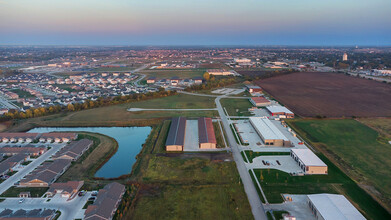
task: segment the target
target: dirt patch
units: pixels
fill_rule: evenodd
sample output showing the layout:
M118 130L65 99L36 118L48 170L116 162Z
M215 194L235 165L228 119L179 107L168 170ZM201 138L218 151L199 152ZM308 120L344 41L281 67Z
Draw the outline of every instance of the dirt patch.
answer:
M262 87L265 91L281 102L298 115L304 117L326 116L327 117L387 117L391 116L391 86L387 84L370 80L353 77L335 73L312 73L300 72L266 79L255 82Z

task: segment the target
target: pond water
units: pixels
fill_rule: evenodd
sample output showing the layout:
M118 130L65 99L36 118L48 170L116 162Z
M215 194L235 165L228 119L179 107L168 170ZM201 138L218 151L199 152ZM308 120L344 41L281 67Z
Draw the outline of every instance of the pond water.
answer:
M61 132L69 131L72 132L78 132L83 131L103 134L111 137L115 139L118 143L118 151L97 171L95 175L96 177L111 178L119 177L119 176L130 173L133 165L136 161L136 155L140 152L142 148L142 144L144 144L151 130L151 127L42 127L38 128L34 128L28 132L32 133Z

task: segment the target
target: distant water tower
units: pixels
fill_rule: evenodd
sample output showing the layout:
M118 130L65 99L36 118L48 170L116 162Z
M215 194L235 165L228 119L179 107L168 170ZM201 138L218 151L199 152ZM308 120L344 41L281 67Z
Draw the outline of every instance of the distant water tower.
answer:
M343 61L347 61L348 60L348 56L347 53L344 53L343 56Z

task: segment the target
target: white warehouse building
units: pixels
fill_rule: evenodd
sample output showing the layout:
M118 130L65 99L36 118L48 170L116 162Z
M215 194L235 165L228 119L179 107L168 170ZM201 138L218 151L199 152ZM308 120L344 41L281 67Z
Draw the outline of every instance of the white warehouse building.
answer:
M291 149L291 156L298 164L305 174L327 174L328 170L328 168L326 164L310 150L308 149Z
M365 220L365 217L346 199L343 195L333 194L313 194L311 195L307 195L308 199L308 204L310 208L316 219L321 220Z
M287 137L267 118L261 117L250 117L249 120L252 125L265 144L265 145L280 146L278 147L285 146L291 146L291 143Z

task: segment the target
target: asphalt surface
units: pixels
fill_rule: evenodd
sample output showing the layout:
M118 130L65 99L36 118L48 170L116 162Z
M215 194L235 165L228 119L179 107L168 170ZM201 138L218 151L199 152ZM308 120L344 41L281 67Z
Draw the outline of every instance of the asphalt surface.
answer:
M231 148L234 160L235 160L237 167L239 173L246 193L250 204L253 215L256 220L268 220L262 203L259 197L256 189L247 168L246 169L245 163L240 153L239 147L231 131L229 120L226 116L220 102L220 98L225 98L225 96L218 96L215 101L223 126L226 132L226 135L229 145Z
M130 108L126 111L134 112L139 111L208 111L212 110L213 111L217 110L217 108L203 109L153 109L137 108Z

